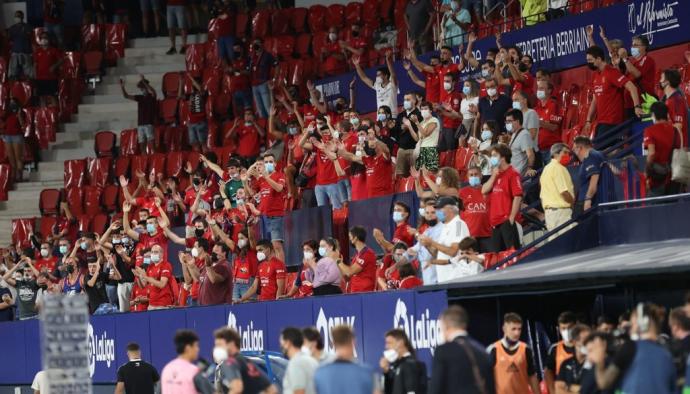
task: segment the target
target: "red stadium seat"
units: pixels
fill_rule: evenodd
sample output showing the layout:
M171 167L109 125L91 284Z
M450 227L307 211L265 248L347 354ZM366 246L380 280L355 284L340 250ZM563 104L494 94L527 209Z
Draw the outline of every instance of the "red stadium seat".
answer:
M298 34L305 32L305 26L308 13L308 8L298 7L297 8L293 8L291 13L290 24L294 32Z
M8 66L7 61L4 57L0 57L0 84L5 83L7 79Z
M113 176L117 179L121 176L125 176L126 178L130 178L130 156L126 156L124 157L118 157L115 161L113 172Z
M285 35L290 33L290 25L292 9L288 8L286 9L281 9L275 10L271 16L271 35L276 36Z
M206 44L192 44L187 46L185 53L185 58L186 70L191 74L196 77L201 75L205 66L205 52Z
M101 212L94 215L91 224L91 231L92 231L98 234L103 234L107 229L110 223L110 217L106 214Z
M365 0L363 4L362 11L362 16L364 24L372 28L376 28L380 25L379 6L379 0Z
M205 44L204 51L205 49L204 56L205 60L204 71L208 69L219 69L223 67L223 62L219 55L218 48L218 41L210 41Z
M295 52L302 58L310 57L309 52L310 48L312 39L312 35L308 33L302 33L297 37L295 47Z
M220 132L218 122L214 120L208 120L208 130L207 147L212 148L218 146L219 136Z
M93 216L102 211L100 204L102 189L95 186L85 186L81 189L83 190L84 212L85 214Z
M112 66L116 65L119 58L123 58L125 55L127 25L123 24L105 24L105 58L107 63Z
M31 247L31 242L29 236L30 233L34 233L36 231L36 227L35 218L25 218L21 219L12 219L12 241L13 245L18 245L22 248Z
M340 29L344 26L345 6L341 4L332 4L327 7L326 19L326 23L328 27L334 26Z
M83 25L81 29L81 47L82 51L100 51L103 49L102 42L102 30L101 25L95 24L91 24L89 25Z
M166 167L166 154L160 153L156 153L149 156L149 160L148 173L153 172L157 174L164 174Z
M216 41L218 37L219 26L217 18L211 18L208 23L207 27L208 33L207 38L207 42L209 42Z
M103 52L97 51L90 51L83 54L83 58L84 72L85 76L90 77L96 77L101 75L101 71L103 59Z
M168 126L165 132L163 142L168 148L168 152L178 151L182 151L185 146L186 146L185 142L187 139L187 128L180 126L172 127L174 126Z
M63 78L70 78L75 79L80 77L81 71L81 67L82 59L81 52L64 52L64 59L63 63L61 67L61 74Z
M326 20L327 9L325 6L316 4L318 5L313 5L309 8L308 19L307 23L308 23L309 28L312 33L321 32L327 29L326 24Z
M460 176L460 181L466 181L467 175L466 177L468 167L471 160L473 156L473 152L471 148L467 147L464 148L460 147L455 152L455 159L453 163L453 167L457 170Z
M96 133L94 145L95 145L95 153L97 157L111 157L115 154L116 150L116 134L111 131L101 131Z
M252 38L263 38L269 35L269 25L271 21L271 12L267 9L263 9L254 12L252 18L251 24Z
M64 189L63 196L69 208L71 213L76 216L80 215L84 212L83 205L83 189L80 187L70 187Z
M269 36L270 37L265 37L263 41L264 43L264 49L274 57L277 57L277 41L275 37Z
M223 75L222 70L218 69L206 68L203 73L203 89L211 95L215 95L219 93L220 89L220 83Z
M379 14L382 19L384 27L392 22L392 12L394 0L379 0Z
M8 193L11 187L13 179L13 172L11 166L8 164L0 164L0 201L7 201L8 197Z
M86 159L78 159L76 160L66 160L64 163L64 188L79 187L85 185L86 163Z
M120 136L120 156L127 156L134 155L138 154L138 150L137 129L127 129L121 131Z
M45 189L41 191L39 199L39 209L42 215L42 216L51 215L57 215L59 212L59 206L61 199L61 194L59 189Z
M321 53L326 46L328 33L323 31L321 31L313 34L312 45L313 54L315 61L319 59Z
M168 72L163 75L162 84L162 90L165 97L177 97L179 92L179 81L182 76L180 72Z
M178 99L170 97L163 100L159 101L159 110L164 123L169 124L178 122L177 121L178 103Z
M395 185L395 192L397 193L401 193L410 191L415 190L415 181L414 177L409 177L405 178L396 178Z
M102 157L100 158L91 158L87 159L88 163L89 183L90 185L95 186L102 189L108 184L110 183L110 175L112 167L112 161L113 161L111 157Z
M40 220L39 230L44 237L51 236L57 233L57 218L53 216L42 216Z
M185 126L188 124L189 120L190 113L189 106L189 102L186 100L180 100L178 106L178 114L179 124Z
M58 112L57 108L49 107L43 107L36 110L35 117L35 130L41 149L48 149L50 143L56 141L56 136L58 125Z
M245 13L237 13L235 20L236 36L241 39L247 37L247 30L249 23L249 15Z
M108 184L103 190L101 202L102 202L102 205L106 211L112 213L119 209L120 206L119 201L119 186L112 184Z
M130 170L131 178L134 179L138 173L142 173L147 175L148 169L148 163L149 155L138 155L131 157L130 163Z
M394 4L393 14L394 18L395 25L397 29L401 29L406 28L406 26L404 18L407 4L407 0L396 0Z
M25 124L23 129L24 135L29 135L27 136L35 137L35 115L38 108L32 107L26 107L21 109L24 116Z
M183 169L186 163L186 152L175 151L168 153L166 162L166 166L165 175L168 177L180 177L183 173Z
M10 96L16 99L21 107L25 107L30 103L32 96L32 88L30 83L26 81L15 81L10 83Z
M229 112L232 102L232 97L228 94L224 93L212 97L213 102L212 103L213 112L216 116L225 117Z
M276 51L278 56L283 59L287 59L291 58L295 48L295 37L290 35L285 35L276 38Z
M362 3L358 2L351 2L347 4L345 11L345 19L348 26L350 26L356 23L360 23L362 19ZM405 1L407 0L402 0Z

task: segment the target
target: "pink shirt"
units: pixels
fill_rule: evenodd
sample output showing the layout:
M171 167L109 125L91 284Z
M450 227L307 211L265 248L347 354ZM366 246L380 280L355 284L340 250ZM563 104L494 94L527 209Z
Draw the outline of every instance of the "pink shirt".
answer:
M161 375L162 392L166 394L198 394L194 384L194 377L199 373L199 368L188 361L181 358L176 358L168 363L164 368Z

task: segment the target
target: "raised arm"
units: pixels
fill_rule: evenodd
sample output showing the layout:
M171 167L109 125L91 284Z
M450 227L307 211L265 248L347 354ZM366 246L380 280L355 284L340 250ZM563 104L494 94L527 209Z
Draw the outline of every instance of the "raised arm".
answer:
M123 214L123 226L126 234L132 239L138 241L139 239L139 234L131 228L129 220L129 214L131 210L131 205L129 201L125 201L122 208Z
M373 89L374 88L374 84L372 80L365 74L360 64L360 63L359 59L353 59L353 63L355 67L357 74L364 84Z
M396 74L394 66L393 67L392 52L390 51L388 52L387 52L385 57L387 66L390 74L390 80L396 88L398 85L398 83Z
M217 164L212 162L207 158L203 155L201 155L200 158L203 163L205 163L208 168L209 169L215 173L221 178L223 178L224 174L224 172L222 168Z
M415 67L419 70L423 72L431 73L435 71L433 67L422 62L417 58L413 43L408 43L409 54L410 60Z
M319 113L326 114L327 112L327 108L325 102L321 102L318 98L316 94L317 91L312 81L308 79L307 84L307 86L310 97L311 102L316 108L319 112Z
M135 100L134 96L128 94L125 88L124 83L124 79L120 78L120 80L119 81L123 97L129 100Z

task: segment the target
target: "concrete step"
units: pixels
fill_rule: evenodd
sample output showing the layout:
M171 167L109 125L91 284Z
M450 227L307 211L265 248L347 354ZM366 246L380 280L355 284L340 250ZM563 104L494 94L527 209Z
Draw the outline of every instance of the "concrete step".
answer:
M43 161L39 163L39 170L34 172L29 173L29 175L24 178L28 179L32 182L63 182L64 185L64 162L47 161Z
M84 159L88 157L95 157L93 142L89 143L85 143L86 146L76 147L67 149L51 150L42 152L42 157L44 160L62 162L66 160L77 160Z
M94 122L99 120L102 121L131 121L136 122L137 118L137 110L125 110L123 111L113 111L97 113L84 113L76 114L72 115L72 122Z
M20 198L21 192L10 191L8 201L5 201L0 204L2 211L0 211L0 218L22 218L35 216L39 216L40 212L38 208L39 198L39 194L35 192L28 192L24 198Z
M94 114L100 114L116 112L128 112L133 111L136 115L137 109L137 104L135 101L127 100L121 102L106 104L80 104L78 107L78 111L79 115Z
M169 55L154 53L148 53L140 55L131 54L130 49L126 49L126 56L118 59L118 66L134 66L158 64L172 64L185 65L185 55L181 54Z
M109 95L94 95L84 96L82 99L82 104L107 104L122 103L133 102L133 101L126 99L120 94L111 94L113 95L107 94ZM132 94L133 92L129 93Z
M118 90L121 94L121 90L119 86L119 82L121 78L125 80L126 87L130 93L135 93L130 89L135 89L136 84L140 79L140 73L128 73L130 74L116 75L107 75L103 77L101 83L97 86L96 91L97 94L101 94L98 90L99 86L106 85L115 84L118 86ZM184 63L177 68L170 70L151 72L145 74L145 77L154 88L161 86L163 75L168 72L173 71L181 71L185 70Z
M130 40L128 44L129 48L127 49L140 48L146 48L167 47L169 48L170 44L169 37L156 37L152 38L141 38ZM198 43L202 43L206 42L207 38L207 34L191 34L187 36L187 43L190 44ZM181 44L181 40L179 36L175 39L179 50Z
M134 120L128 119L123 119L121 120L101 120L91 121L73 122L61 124L61 131L63 132L57 134L59 139L61 133L80 133L87 132L94 134L98 131L103 130L110 130L118 133L121 130L136 127L137 123L135 118Z
M60 189L64 187L64 179L58 180L35 181L16 183L14 189L12 192L16 191L18 192L31 191L40 193L43 189Z
M106 69L106 77L111 76L117 76L118 80L122 75L127 76L124 81L131 81L130 75L134 75L137 76L137 81L140 74L143 74L148 80L148 75L153 73L170 72L175 72L185 70L185 62L169 62L162 64L148 64L128 66L119 66Z

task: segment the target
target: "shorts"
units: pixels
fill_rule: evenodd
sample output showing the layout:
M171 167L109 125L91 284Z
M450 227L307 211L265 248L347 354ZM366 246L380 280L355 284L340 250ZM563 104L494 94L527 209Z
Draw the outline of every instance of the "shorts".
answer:
M264 222L265 228L270 236L271 241L284 241L284 217L280 216L276 217L272 217L264 216Z
M206 122L201 122L197 123L188 123L188 142L191 144L205 144L207 140L208 136L208 128Z
M154 140L154 129L153 125L141 125L137 126L137 139L139 143L143 143Z
M185 14L185 7L176 5L167 5L167 21L168 29L175 27L181 29L186 29L187 27L186 19Z
M10 144L23 144L24 142L24 137L21 133L16 135L2 135L2 139L5 143Z
M45 96L49 96L56 97L58 92L58 80L35 80L36 93L38 97Z
M418 170L425 168L430 171L433 172L437 171L439 167L439 156L437 148L433 147L420 147L420 154L415 163L415 168Z
M139 0L140 8L142 12L147 12L152 10L157 12L160 8L160 6L158 0Z

